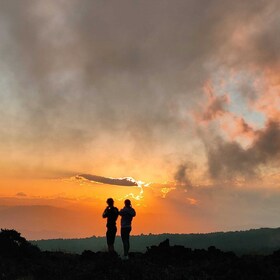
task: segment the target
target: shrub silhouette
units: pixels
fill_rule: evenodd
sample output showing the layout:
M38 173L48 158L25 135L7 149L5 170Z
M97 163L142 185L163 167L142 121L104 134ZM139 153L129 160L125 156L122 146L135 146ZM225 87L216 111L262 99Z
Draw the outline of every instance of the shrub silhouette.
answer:
M23 237L22 237L20 233L15 230L1 229L0 236L0 256L7 257L36 257L40 254L40 250L37 246L33 245L29 242Z

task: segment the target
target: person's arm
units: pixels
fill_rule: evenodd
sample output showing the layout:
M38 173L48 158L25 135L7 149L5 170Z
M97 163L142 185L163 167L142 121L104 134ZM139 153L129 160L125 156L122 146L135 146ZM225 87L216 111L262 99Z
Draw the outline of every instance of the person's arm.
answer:
M131 216L134 217L136 216L136 212L132 207L131 209Z
M106 207L106 208L103 213L102 216L103 218L107 218L108 217L108 213L109 207Z
M124 209L121 209L118 214L121 216L123 216L124 212Z

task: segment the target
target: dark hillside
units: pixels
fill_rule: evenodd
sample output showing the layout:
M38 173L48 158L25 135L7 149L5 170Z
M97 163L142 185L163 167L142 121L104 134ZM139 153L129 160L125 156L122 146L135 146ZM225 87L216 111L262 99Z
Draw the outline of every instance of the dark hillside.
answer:
M280 279L280 250L276 251L272 254L267 256L253 255L246 255L239 257L232 252L224 252L212 246L207 249L193 249L178 245L171 246L168 239L158 245L150 246L145 253L130 253L129 260L124 261L116 254L111 254L104 252L95 252L87 250L80 254L74 254L59 252L40 251L36 246L32 245L28 242L15 231L3 230L0 233L0 280L7 280L22 279L31 280L36 279L40 280L55 279L64 280L78 280L96 279L101 280L105 279L110 280L127 280L131 279L136 280L152 280L207 279L238 279L242 280L253 279Z

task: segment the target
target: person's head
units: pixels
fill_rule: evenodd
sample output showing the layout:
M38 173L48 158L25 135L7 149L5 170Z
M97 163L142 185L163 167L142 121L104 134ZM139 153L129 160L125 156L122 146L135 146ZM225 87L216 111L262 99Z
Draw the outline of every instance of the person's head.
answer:
M130 207L131 205L131 201L128 199L127 198L124 202L124 203L126 207Z
M114 200L112 198L108 198L106 202L107 202L108 206L112 207L114 204Z

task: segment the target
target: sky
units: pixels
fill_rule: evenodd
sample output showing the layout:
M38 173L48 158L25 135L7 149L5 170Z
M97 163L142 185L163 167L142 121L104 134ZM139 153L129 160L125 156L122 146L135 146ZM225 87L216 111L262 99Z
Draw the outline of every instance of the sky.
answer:
M280 39L280 2L276 0L235 0L185 0L120 1L58 0L37 1L33 0L0 0L0 170L0 227L14 228L30 239L104 236L106 229L102 215L107 197L113 197L118 208L122 208L124 199L130 198L137 214L133 222L132 234L209 232L236 230L264 227L279 227L280 203Z

